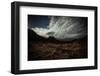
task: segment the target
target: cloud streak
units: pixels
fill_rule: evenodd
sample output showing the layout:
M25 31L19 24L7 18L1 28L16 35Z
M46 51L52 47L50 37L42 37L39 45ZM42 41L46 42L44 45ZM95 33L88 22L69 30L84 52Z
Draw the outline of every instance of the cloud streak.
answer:
M87 18L77 17L56 17L52 16L50 20L49 25L48 24L47 28L40 28L36 27L31 29L34 31L39 35L43 37L47 38L51 36L59 40L64 41L68 41L81 38L85 37L87 34Z

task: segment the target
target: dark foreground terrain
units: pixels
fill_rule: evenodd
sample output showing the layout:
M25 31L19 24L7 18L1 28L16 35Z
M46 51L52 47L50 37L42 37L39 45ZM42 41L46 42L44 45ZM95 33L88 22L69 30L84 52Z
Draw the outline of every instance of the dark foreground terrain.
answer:
M89 57L86 55L88 54L87 47L87 37L86 37L82 39L72 41L68 42L64 42L56 40L56 39L51 37L47 39L43 38L44 37L39 36L34 32L30 30L28 30L28 60L46 60L61 59L74 59L85 58Z

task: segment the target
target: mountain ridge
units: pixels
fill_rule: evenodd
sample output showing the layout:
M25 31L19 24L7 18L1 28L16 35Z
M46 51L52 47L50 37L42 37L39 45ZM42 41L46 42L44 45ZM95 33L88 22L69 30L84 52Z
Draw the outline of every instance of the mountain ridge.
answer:
M36 42L37 41L49 42L62 43L68 43L82 40L87 39L87 37L79 39L77 39L70 41L62 41L58 40L55 38L51 36L47 38L40 36L35 32L33 30L29 29L28 30L28 41Z

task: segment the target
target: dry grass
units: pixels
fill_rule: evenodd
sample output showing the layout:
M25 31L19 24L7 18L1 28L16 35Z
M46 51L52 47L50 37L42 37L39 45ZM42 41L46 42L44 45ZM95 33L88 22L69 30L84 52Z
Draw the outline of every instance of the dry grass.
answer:
M85 37L84 39L78 40L71 42L61 43L57 42L59 43L53 42L47 42L49 41L45 42L47 41L43 42L43 41L32 42L29 47L28 52L28 60L45 60L60 59L74 59L83 58L87 58L87 53L88 55L87 48L87 40Z

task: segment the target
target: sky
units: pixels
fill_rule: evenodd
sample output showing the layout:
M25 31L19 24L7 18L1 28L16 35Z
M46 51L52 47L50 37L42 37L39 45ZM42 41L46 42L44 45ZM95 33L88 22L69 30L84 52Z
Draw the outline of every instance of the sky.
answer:
M43 37L47 38L51 36L54 37L59 40L63 40L64 42L64 40L68 41L70 40L82 38L86 36L87 34L87 17L79 17L63 16L58 16L60 17L54 16L50 16L52 17L48 16L32 15L28 15L28 24L29 28L30 28L39 35Z
M48 16L38 15L28 15L28 26L33 28L38 27L46 28L49 24L49 17Z

